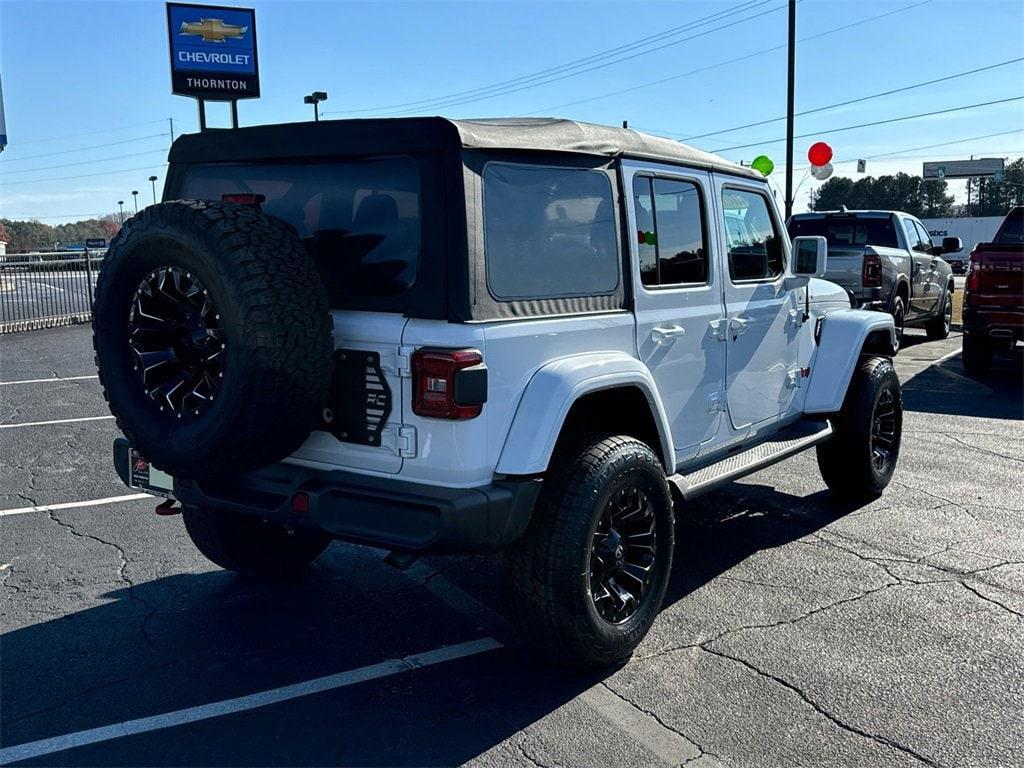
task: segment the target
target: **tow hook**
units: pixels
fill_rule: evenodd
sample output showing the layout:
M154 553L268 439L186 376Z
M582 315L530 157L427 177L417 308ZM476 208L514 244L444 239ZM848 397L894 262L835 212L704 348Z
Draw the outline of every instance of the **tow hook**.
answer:
M385 563L401 571L405 571L415 563L419 559L416 555L394 551L391 551L384 559Z
M180 514L182 510L181 507L176 500L172 498L166 499L156 506L155 513L160 516L168 516Z

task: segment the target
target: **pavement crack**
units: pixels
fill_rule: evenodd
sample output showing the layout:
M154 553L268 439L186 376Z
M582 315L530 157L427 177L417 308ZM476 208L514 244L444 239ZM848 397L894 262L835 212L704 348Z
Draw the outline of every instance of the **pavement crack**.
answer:
M989 596L982 593L962 580L957 582L967 590L981 599L997 606L1019 618L1024 619L1024 615L1003 603Z
M706 644L701 644L701 649L713 655L739 663L761 677L774 682L795 694L819 714L843 730L871 740L877 743L898 751L932 768L942 768L942 764L911 748L885 736L867 731L846 722L817 702L797 686L778 676L761 669L745 659L711 648Z
M552 768L554 767L538 760L529 753L521 741L515 741L515 747L523 757L533 765L538 766L538 768Z
M983 448L963 440L952 434L944 432L938 432L938 434L948 438L962 445L971 449L971 450L1017 462L1024 463L1024 459Z
M923 489L899 481L894 478L890 481L894 484L911 491L921 493L949 505L957 508L973 519L978 520L977 515L972 512L969 508L959 503L952 500Z
M65 529L72 535L79 538L90 540L111 548L117 553L119 561L117 572L118 579L126 585L129 598L137 602L148 610L140 625L140 632L144 640L151 650L159 650L148 633L147 626L148 622L156 610L154 606L137 594L134 582L127 576L127 568L130 561L125 551L120 545L94 535L78 531L75 526L60 519L52 509L47 507L46 511L50 520Z

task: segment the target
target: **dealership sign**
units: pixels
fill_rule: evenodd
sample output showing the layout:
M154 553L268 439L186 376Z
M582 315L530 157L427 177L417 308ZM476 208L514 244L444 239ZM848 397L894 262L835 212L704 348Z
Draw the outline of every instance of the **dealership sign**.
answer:
M230 101L259 97L259 79L254 9L171 3L167 3L167 12L173 93L200 99Z
M923 163L923 179L953 179L983 177L1001 177L1004 169L1004 160L1000 158L978 158L980 159L950 161L928 162Z

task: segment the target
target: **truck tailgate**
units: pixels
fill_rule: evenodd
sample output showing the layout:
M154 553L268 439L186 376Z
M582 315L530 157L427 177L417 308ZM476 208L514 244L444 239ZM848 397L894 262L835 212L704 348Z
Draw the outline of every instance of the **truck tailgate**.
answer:
M835 283L846 289L859 293L862 288L862 274L865 249L861 247L847 248L829 247L827 254L827 268L824 279Z

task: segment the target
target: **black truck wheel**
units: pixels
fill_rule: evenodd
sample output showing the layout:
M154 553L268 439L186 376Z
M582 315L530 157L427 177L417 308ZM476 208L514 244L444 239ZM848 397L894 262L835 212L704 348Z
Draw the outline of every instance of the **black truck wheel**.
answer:
M674 519L671 499L661 462L647 445L630 437L593 435L557 450L526 533L506 554L513 608L526 639L547 656L570 666L602 666L625 661L647 633L662 604L671 569L674 540Z
M962 344L962 363L966 372L973 375L985 374L991 369L994 358L994 350L992 342L985 335L975 334L964 334Z
M321 531L288 528L280 524L262 520L257 517L203 509L186 505L182 510L183 519L190 538L203 555L221 568L248 575L270 578L288 578L299 574L322 553L331 541L331 537Z
M183 479L244 472L278 461L296 450L311 432L326 401L331 376L332 328L325 292L311 260L290 226L251 206L215 202L173 201L151 206L127 222L112 243L100 270L94 301L94 345L103 391L118 425L135 448L155 466Z
M866 501L880 496L892 478L900 451L903 412L901 386L891 362L883 357L870 357L862 360L855 371L842 408L834 420L835 434L817 447L817 459L823 479L834 495L855 501Z
M944 295L941 307L941 312L936 316L930 319L925 326L928 340L939 340L947 338L950 332L952 321L953 297L953 293L951 289L947 289Z

